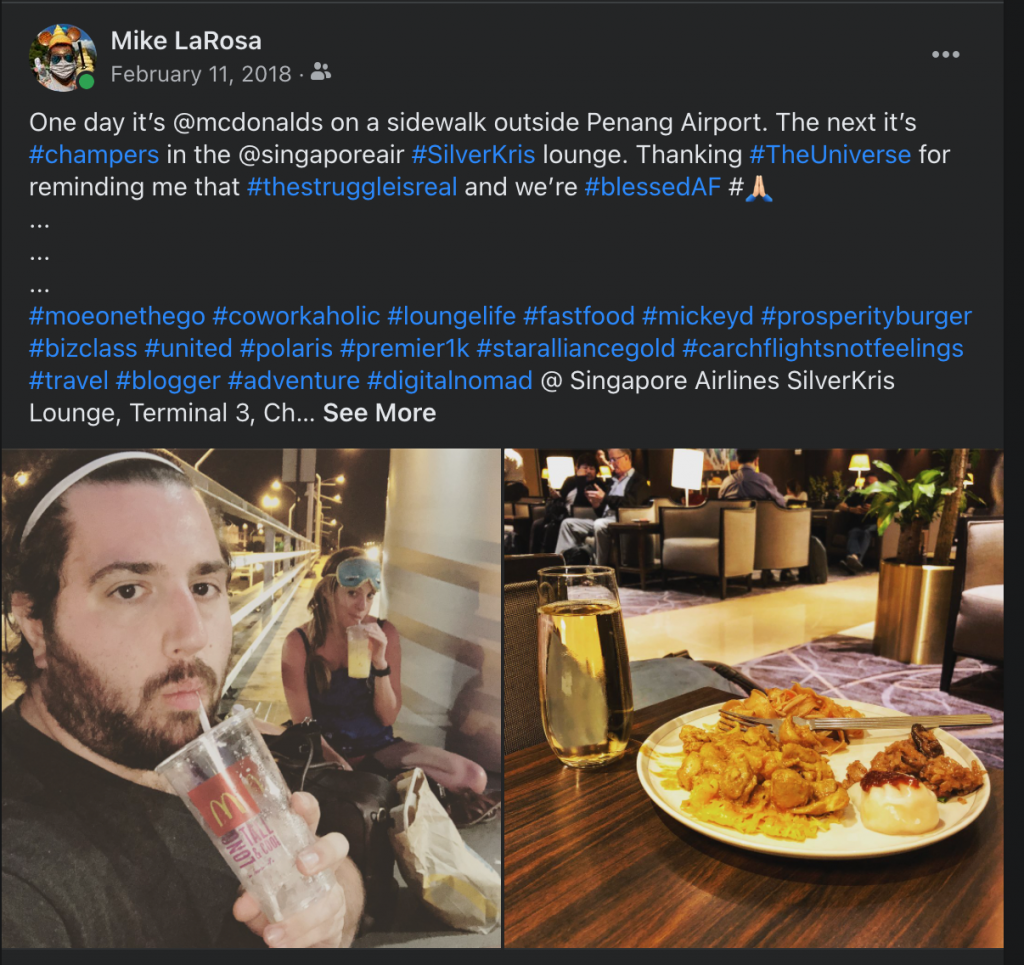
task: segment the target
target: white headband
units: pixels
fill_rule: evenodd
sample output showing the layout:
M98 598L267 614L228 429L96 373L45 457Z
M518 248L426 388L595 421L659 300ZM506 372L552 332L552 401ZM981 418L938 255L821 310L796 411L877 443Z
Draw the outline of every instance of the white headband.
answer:
M162 463L185 475L180 468L168 459L150 453L139 451L129 451L110 454L91 461L73 472L56 484L39 502L30 515L21 536L20 545L24 545L25 540L47 509L72 486L100 467L119 461L130 460L148 460Z

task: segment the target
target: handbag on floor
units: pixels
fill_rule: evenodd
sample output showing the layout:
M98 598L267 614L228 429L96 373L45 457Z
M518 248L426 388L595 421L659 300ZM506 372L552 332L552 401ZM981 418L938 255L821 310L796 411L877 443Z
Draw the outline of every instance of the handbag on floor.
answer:
M395 876L395 856L388 832L392 822L391 812L400 802L399 794L391 784L381 776L370 772L345 770L340 764L325 761L321 744L321 732L315 721L307 719L304 723L291 725L280 735L264 737L291 791L310 792L319 802L321 816L317 834L341 832L349 842L349 855L362 874L366 897L362 931L386 926L394 913L399 885Z

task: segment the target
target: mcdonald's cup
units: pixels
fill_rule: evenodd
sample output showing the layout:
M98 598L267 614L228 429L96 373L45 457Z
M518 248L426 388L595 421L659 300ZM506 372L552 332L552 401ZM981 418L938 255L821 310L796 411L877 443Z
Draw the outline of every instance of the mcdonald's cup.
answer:
M233 715L194 740L157 766L156 770L165 777L204 829L246 890L253 895L268 918L275 922L294 915L328 892L333 882L333 872L304 876L296 866L297 856L316 841L306 822L287 805L291 793L255 724L251 709Z

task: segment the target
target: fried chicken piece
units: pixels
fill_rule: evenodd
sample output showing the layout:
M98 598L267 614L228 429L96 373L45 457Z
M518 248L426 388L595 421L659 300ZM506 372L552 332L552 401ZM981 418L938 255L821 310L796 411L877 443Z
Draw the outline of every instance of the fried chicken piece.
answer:
M711 734L702 728L697 727L690 725L684 725L678 733L683 744L684 753L689 753L698 750L699 746L711 741Z
M973 760L969 769L946 756L936 758L930 759L921 769L919 776L922 782L932 790L940 798L966 794L975 790L983 784L985 771Z
M721 795L735 801L745 801L757 784L756 777L743 755L734 755L719 776L719 791Z
M703 771L703 763L701 757L695 750L686 755L682 764L677 773L677 778L681 787L686 790L692 790L694 779Z
M819 815L843 810L849 803L849 796L844 788L837 787L831 794L824 798L813 802L807 805L793 808L792 814Z
M791 767L796 762L814 763L821 759L815 749L791 742L782 743L782 766Z
M848 766L845 778L841 785L847 789L858 782L867 774L868 770L860 761L854 761Z
M797 772L783 768L779 768L774 773L771 782L770 797L773 804L778 808L784 810L790 810L806 804L811 798L813 789L812 784L800 776Z
M907 739L895 742L884 750L879 752L872 760L871 769L893 771L917 775L920 770L929 759L919 751L911 740Z

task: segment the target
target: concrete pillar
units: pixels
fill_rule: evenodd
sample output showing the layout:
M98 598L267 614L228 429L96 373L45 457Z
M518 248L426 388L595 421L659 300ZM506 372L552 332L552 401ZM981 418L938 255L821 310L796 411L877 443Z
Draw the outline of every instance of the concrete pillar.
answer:
M396 626L401 638L403 707L395 726L397 736L442 747L469 757L491 771L501 769L501 661L500 450L395 449L391 451L383 557L382 615Z

